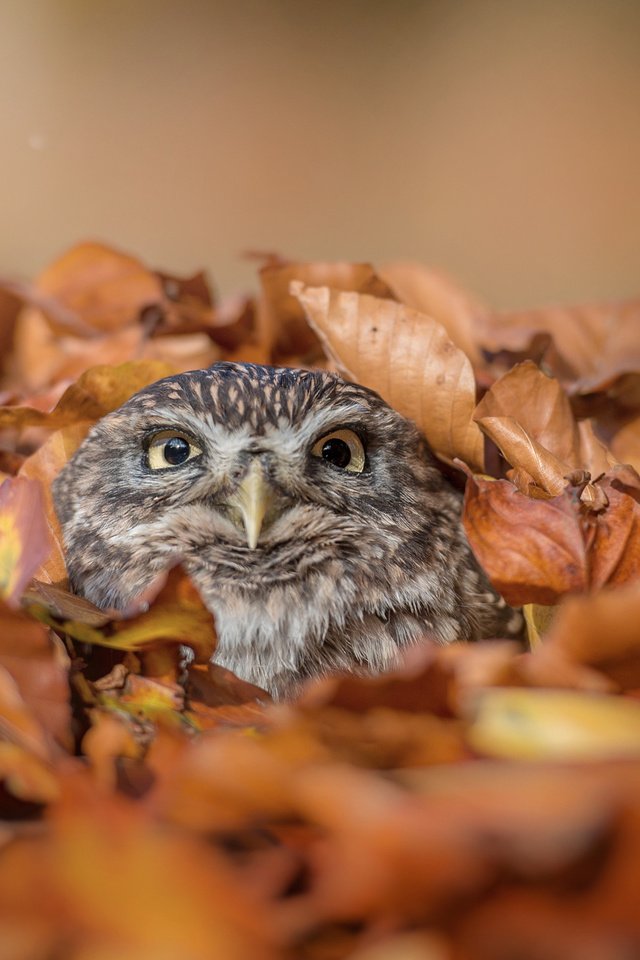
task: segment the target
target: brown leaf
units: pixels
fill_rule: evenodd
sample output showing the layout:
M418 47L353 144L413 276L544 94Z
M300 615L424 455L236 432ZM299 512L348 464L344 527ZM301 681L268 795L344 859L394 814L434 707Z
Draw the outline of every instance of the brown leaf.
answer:
M525 605L523 609L527 630L527 637L530 649L534 650L541 644L543 637L548 631L557 611L557 607L545 606L530 603Z
M527 603L555 604L564 593L588 590L588 568L578 514L565 494L549 500L531 499L518 492L510 482L500 480L492 481L470 476L466 487L463 520L466 533L474 553L488 574L493 585L512 606Z
M640 416L623 425L614 435L611 442L611 450L619 462L632 465L640 473Z
M442 272L415 262L405 261L396 261L384 264L378 271L379 275L392 289L401 303L431 317L442 325L455 345L464 352L475 366L482 362L477 336L478 321L487 314L487 308L468 293L455 284L453 280Z
M568 465L560 460L531 437L516 419L509 417L488 416L479 418L475 416L476 421L485 434L496 444L507 461L513 465L520 483L516 484L521 491L533 495L529 490L531 480L539 489L552 496L559 496L567 484L566 476L569 471Z
M39 481L44 492L46 520L52 545L52 550L47 560L32 574L35 578L48 582L57 582L66 578L66 569L64 561L61 530L51 496L51 483L53 479L79 446L92 424L88 421L80 421L53 433L41 447L25 461L19 472L19 476Z
M421 712L446 713L448 688L452 671L442 662L438 645L426 643L407 651L401 664L391 671L378 676L360 677L348 674L337 675L314 681L306 685L296 702L302 709L331 707L358 712L383 707L410 712Z
M482 344L490 349L519 349L537 333L544 331L552 337L555 350L544 357L556 375L564 379L574 380L579 377L592 377L603 364L603 360L620 335L620 353L623 353L622 341L626 342L628 333L632 333L634 322L637 330L637 313L640 306L639 300L614 303L589 304L573 306L558 305L529 310L494 314L486 319L481 334Z
M266 703L271 702L272 698L268 693L259 687L234 675L231 671L209 661L206 665L190 664L188 671L186 692L190 702L197 701L210 707L237 705L259 701Z
M329 356L333 358L347 377L377 391L394 408L417 424L437 454L448 460L458 457L478 469L482 469L484 444L481 432L471 418L475 404L475 381L469 360L452 342L440 324L426 316L392 301L359 294L304 286L299 283L292 287Z
M238 878L213 848L187 835L164 830L146 816L144 809L96 787L90 779L69 778L62 799L49 814L49 829L35 838L15 842L3 851L0 878L0 925L5 936L25 928L40 932L44 943L34 957L59 956L137 960L164 957L199 960L223 957L234 960L276 960L270 945L276 937L267 909L241 885Z
M28 407L12 406L0 408L0 428L20 429L29 426L40 426L55 429L80 422L93 422L119 407L135 393L149 384L170 374L173 368L164 362L151 360L125 363L114 367L105 365L95 366L86 371L64 393L52 411L48 413Z
M83 738L82 749L100 785L106 789L113 790L117 784L116 761L123 757L138 759L143 755L143 748L132 733L132 725L128 723L124 716L104 709L95 709L90 712L91 726Z
M330 263L314 262L269 262L259 271L262 290L258 304L257 325L259 340L277 357L292 355L304 356L309 353L319 352L315 331L308 326L303 307L291 291L291 282L297 282L311 286L328 286L337 290L352 291L371 294L380 297L393 297L393 293L369 264L341 262Z
M57 799L59 795L58 779L50 763L35 753L31 752L24 746L4 739L0 744L0 780L8 793L19 800L40 804L47 804ZM0 794L0 813L6 817L2 796ZM4 704L0 704L0 711L4 711Z
M623 689L640 688L640 584L635 582L614 590L605 590L594 596L567 598L560 608L540 653L547 651L558 653L567 661L594 668L610 677Z
M585 467L580 446L580 435L568 398L558 381L548 377L530 361L525 361L508 372L489 389L475 410L474 418L501 449L502 453L512 466L524 468L542 488L553 495L558 495L565 484L562 478L573 469Z
M48 558L52 550L52 543L47 525L42 489L38 481L21 477L4 480L0 487L0 593L10 605L17 605L26 586L34 574Z
M70 721L68 670L65 656L44 627L22 612L13 610L3 605L0 609L0 665L15 681L20 697L40 726L49 744L55 739L67 749L72 745Z
M580 420L577 425L580 439L579 443L580 455L580 466L589 472L592 478L595 479L615 467L618 461L611 451L602 443L594 433L593 422L589 420Z
M617 485L615 470L596 485L596 489L604 491L608 507L593 520L593 537L589 552L591 589L597 590L606 585L622 585L628 581L640 579L640 503Z
M46 268L36 282L37 292L55 301L72 314L80 318L85 325L96 330L113 331L134 322L144 308L162 301L163 296L162 285L158 277L135 258L99 243L85 242L73 247ZM55 329L58 323L58 317L47 317Z

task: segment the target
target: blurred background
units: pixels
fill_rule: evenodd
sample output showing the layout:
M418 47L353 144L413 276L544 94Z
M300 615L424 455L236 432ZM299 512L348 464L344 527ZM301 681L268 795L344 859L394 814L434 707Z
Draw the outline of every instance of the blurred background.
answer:
M640 4L635 0L350 0L339 2L261 0L5 0L0 11L0 98L2 119L0 273L26 279L79 239L102 239L174 273L205 267L223 293L256 286L254 264L241 257L244 250L267 250L298 258L374 260L412 258L443 267L498 308L637 294L640 290Z

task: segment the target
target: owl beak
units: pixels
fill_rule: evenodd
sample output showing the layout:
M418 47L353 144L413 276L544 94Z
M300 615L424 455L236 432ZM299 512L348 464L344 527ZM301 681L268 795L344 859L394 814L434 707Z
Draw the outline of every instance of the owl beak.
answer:
M258 461L254 460L235 493L227 503L240 514L245 531L248 545L251 550L256 548L265 517L275 500L275 493L264 476L262 468Z

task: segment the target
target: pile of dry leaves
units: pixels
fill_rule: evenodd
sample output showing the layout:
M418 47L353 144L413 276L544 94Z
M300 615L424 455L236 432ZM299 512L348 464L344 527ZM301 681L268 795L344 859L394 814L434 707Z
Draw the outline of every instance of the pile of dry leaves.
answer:
M152 271L134 258L96 244L81 244L51 265L32 286L4 283L0 289L3 355L0 470L0 618L0 956L5 960L256 960L284 957L306 960L622 960L640 955L640 584L640 301L499 315L437 273L415 264L294 263L264 256L259 297L217 302L202 274L183 279ZM169 373L207 365L218 359L339 367L417 421L442 461L467 472L464 524L476 555L509 603L526 605L530 649L503 642L412 650L397 673L374 679L335 677L311 684L294 704L269 704L267 695L208 663L215 646L215 623L181 569L169 572L150 607L117 616L70 595L49 491L51 480L97 419L149 382ZM183 676L178 645L192 645L196 660Z

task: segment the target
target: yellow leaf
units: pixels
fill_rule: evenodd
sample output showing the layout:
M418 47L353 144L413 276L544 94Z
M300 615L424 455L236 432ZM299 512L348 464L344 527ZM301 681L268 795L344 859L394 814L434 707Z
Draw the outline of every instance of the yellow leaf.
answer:
M480 754L494 757L535 760L542 759L570 761L574 760L631 757L640 757L640 702L627 698L570 691L539 690L507 688L490 690L478 700L477 714L468 734L469 744Z

